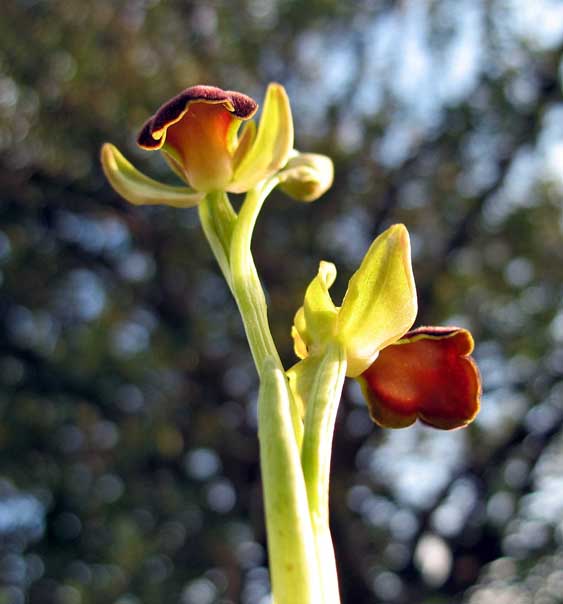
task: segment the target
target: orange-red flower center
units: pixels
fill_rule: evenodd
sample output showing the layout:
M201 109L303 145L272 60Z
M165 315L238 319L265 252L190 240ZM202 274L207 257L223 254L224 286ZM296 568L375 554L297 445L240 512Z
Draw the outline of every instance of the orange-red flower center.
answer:
M225 189L232 177L233 169L229 137L234 120L239 120L221 104L214 104L203 102L193 102L188 105L187 111L180 120L168 128L166 134L166 144L171 147L181 159L181 167L185 173L188 181L197 191L209 191Z

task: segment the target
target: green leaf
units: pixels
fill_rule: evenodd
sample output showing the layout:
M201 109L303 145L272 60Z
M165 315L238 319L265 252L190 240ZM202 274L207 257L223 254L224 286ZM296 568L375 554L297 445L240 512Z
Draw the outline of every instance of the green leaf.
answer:
M417 302L415 284L411 266L409 234L405 226L398 224L389 228L373 242L356 273L351 278L338 318L337 332L340 340L346 348L349 377L356 377L368 368L377 357L379 351L405 334L414 322L417 312Z
M235 168L233 181L227 189L231 192L245 192L254 187L257 183L273 174L285 165L293 147L293 122L289 100L284 88L278 84L270 84L267 90L264 106L257 133L252 145Z
M163 184L145 175L136 169L120 152L114 145L107 143L102 146L101 153L101 161L104 172L114 190L131 203L137 205L166 205L181 208L196 206L204 197L204 193L196 192L186 187L176 187Z

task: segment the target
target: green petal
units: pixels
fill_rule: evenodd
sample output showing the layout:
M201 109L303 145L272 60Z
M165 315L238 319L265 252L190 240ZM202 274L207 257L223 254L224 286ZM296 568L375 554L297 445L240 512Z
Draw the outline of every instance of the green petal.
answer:
M323 155L311 153L302 153L295 151L295 155L291 157L284 169L279 173L280 183L279 188L291 197L299 201L308 202L314 201L326 192L332 184L334 175L333 161L328 157Z
M182 162L183 161L181 157L175 148L165 142L161 148L161 152L163 157L169 166L176 175L183 181L187 183L187 178Z
M416 292L410 257L410 245L408 231L404 225L399 224L389 228L374 241L363 260L361 265L351 279L338 318L337 334L346 347L349 377L356 377L365 371L377 357L379 351L389 344L394 342L407 332L416 318L417 308Z
M315 354L321 351L329 340L333 338L338 311L331 298L329 290L336 278L336 266L330 262L320 261L318 273L311 282L306 290L304 304L295 315L291 333L294 343L295 354L300 358L304 358L311 354Z
M256 126L256 121L250 120L243 125L241 133L238 139L238 143L234 155L233 161L235 166L237 166L247 153L255 140L257 127Z
M333 335L335 322L338 312L330 296L329 289L335 281L336 275L336 269L335 265L329 262L321 261L319 265L319 270L317 275L311 282L306 291L304 303L304 317L306 326L307 338L304 340L311 342L312 346L323 344Z
M302 360L308 356L308 347L301 334L306 334L306 326L303 306L301 306L295 314L293 324L291 330L291 334L294 344L294 349L295 355Z
M297 355L302 358L311 354L317 354L324 348L328 341L334 338L334 331L338 311L334 304L328 291L336 277L336 268L333 263L321 261L318 273L308 286L305 296L304 304L295 315L292 335L294 342L294 349Z
M101 161L104 172L113 189L131 203L137 205L165 205L182 208L195 206L203 199L204 193L196 192L186 187L176 187L163 184L139 172L120 152L114 145L107 143L102 146L101 153Z
M252 188L260 181L272 175L285 165L293 148L293 123L289 100L283 87L278 84L270 84L268 88L257 134L252 145L236 167L232 183L228 186L228 190L235 193L245 192Z

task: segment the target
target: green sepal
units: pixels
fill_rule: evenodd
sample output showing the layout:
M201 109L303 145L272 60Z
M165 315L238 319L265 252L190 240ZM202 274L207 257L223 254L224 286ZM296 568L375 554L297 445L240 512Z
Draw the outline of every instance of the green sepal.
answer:
M279 188L285 193L294 199L304 202L311 202L316 200L326 192L332 186L334 175L333 161L325 155L310 153L301 153L295 150L293 155L289 160L285 167L278 175L280 183Z
M417 301L415 284L411 265L409 236L405 225L399 224L389 228L373 242L356 273L352 276L338 316L337 332L339 339L345 346L349 377L356 377L362 373L374 362L380 350L403 336L413 324L417 313Z
M196 192L186 187L175 187L161 183L145 175L136 169L120 152L115 146L106 142L101 148L101 161L104 172L114 190L131 203L137 205L166 205L181 208L196 206L204 197L204 193Z
M292 115L289 100L283 87L278 84L270 84L267 90L261 118L257 133L248 151L239 159L239 163L235 167L232 183L227 187L230 192L238 193L250 190L259 182L272 175L285 165L293 147L294 136Z

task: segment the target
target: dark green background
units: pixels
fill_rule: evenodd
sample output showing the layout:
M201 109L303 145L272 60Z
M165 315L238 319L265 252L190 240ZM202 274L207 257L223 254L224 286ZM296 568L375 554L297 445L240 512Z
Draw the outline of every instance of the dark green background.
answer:
M348 383L337 421L333 463L332 520L344 603L451 604L550 604L563 601L563 325L562 288L563 105L561 95L563 15L558 2L444 0L424 1L238 0L234 2L6 0L0 14L0 604L265 604L268 588L255 421L256 378L236 311L203 239L195 210L132 207L121 201L105 182L98 163L99 145L110 139L146 173L174 182L160 157L135 149L135 131L160 104L186 86L206 82L261 97L269 80L282 81L291 96L298 149L331 154L337 167L334 188L319 201L306 206L274 193L264 209L255 235L255 257L269 295L273 331L287 365L294 361L289 334L292 317L321 258L338 264L337 300L371 240L392 222L403 221L411 232L420 306L418 324L459 324L472 329L484 382L483 412L470 429L447 434L421 427L391 433L372 426L356 386Z

